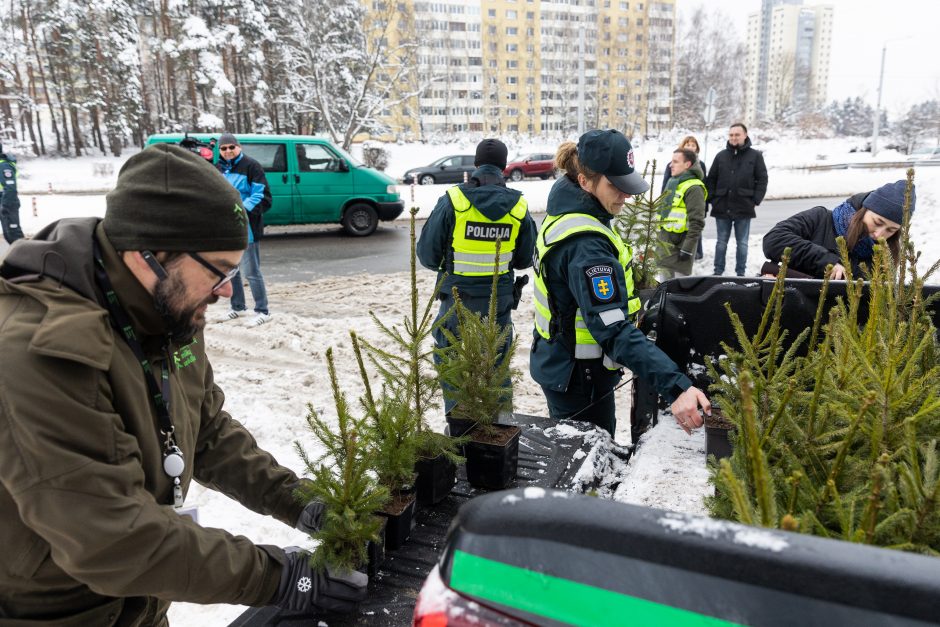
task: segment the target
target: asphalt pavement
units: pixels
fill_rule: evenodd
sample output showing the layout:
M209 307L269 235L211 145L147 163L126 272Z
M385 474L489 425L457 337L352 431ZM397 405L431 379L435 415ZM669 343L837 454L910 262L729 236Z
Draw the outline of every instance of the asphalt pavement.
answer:
M363 273L395 273L409 270L409 223L403 219L392 222L383 222L372 235L362 238L347 236L338 225L307 227L275 227L266 229L261 247L263 272L267 282L300 282L328 276L339 276ZM845 198L824 197L787 200L768 200L757 208L757 218L751 223L751 235L764 234L778 222L800 211L819 205L833 208ZM716 235L714 219L707 218L704 237L714 239ZM535 219L539 223L544 215L535 214ZM424 221L419 221L419 230Z

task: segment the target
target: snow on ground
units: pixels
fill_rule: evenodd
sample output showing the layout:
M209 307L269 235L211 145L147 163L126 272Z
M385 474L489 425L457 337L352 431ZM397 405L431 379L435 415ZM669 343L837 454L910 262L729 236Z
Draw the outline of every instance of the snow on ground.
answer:
M386 323L398 323L406 312L407 273L326 278L307 283L281 283L268 285L274 321L259 328L247 328L239 321L210 324L205 336L217 381L227 395L226 409L249 428L262 447L272 452L285 466L302 470L293 442L301 442L311 454L317 451L304 421L308 404L336 420L324 361L326 348L333 346L340 380L351 402L361 393L348 333L352 329L367 340L384 344L369 316L370 308ZM598 492L617 500L693 514L703 514L702 497L708 492L703 430L686 437L670 416L662 416L659 425L642 437L637 454L625 465L605 436L593 434L592 465L608 469ZM81 158L77 159L35 159L22 162L23 207L21 220L28 235L54 220L69 216L104 215L104 198L100 191L113 186L114 176L125 159ZM778 142L766 145L771 184L769 197L827 195L846 195L904 177L903 169L810 172L783 169L781 165L802 163L798 159L833 162L848 157L848 147L831 140L827 143ZM201 525L226 529L260 543L309 546L308 538L269 518L255 515L226 497L193 485L186 503L198 506ZM914 218L914 237L927 266L940 256L940 209L940 168L922 168L917 171L918 209ZM529 340L533 324L531 287L513 318L520 345L512 363L523 373L515 388L515 409L522 414L547 415L544 396L528 375ZM173 604L170 623L177 627L203 627L227 624L243 611L241 607ZM394 149L390 173L427 162L445 154L472 153L472 141L465 145L413 146ZM629 393L627 387L617 393L619 421L616 442L629 445ZM535 210L542 209L552 181L528 181L518 184ZM426 215L446 186L417 187L415 201ZM748 272L756 274L763 258L759 248L762 234L753 233ZM715 240L705 241L706 258L696 263L696 274L710 273ZM646 149L662 158L673 147L648 144L637 148L641 159ZM426 295L433 289L433 273L422 271L419 276L421 294ZM93 163L112 162L114 175L93 177ZM37 194L48 190L50 182L57 191L99 191L90 195ZM219 318L228 306L222 301L210 309L209 316ZM434 418L432 426L443 429L443 412ZM33 216L32 201L36 198L37 213ZM533 145L530 150L554 149Z

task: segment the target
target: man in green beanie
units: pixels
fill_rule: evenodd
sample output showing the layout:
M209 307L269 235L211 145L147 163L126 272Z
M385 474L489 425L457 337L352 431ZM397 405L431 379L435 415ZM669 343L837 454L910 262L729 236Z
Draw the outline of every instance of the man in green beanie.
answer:
M307 556L293 548L259 545L219 529L203 528L182 513L188 489L194 479L235 499L251 509L309 533L318 529L325 508L320 502L298 503L293 495L300 479L257 446L253 437L223 409L224 396L214 382L202 335L207 306L232 294L231 282L248 241L246 216L238 194L208 162L179 147L161 143L127 160L107 201L106 218L66 218L13 245L0 267L0 338L6 365L0 371L0 541L5 553L0 570L0 625L11 619L18 625L165 625L169 601L271 605L314 616L322 611L347 611L365 596L366 576L356 572L312 571Z

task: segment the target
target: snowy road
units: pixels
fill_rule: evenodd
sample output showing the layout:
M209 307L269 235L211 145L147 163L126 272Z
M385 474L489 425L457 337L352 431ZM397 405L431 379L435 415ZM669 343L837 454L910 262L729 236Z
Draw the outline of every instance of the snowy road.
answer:
M267 229L262 252L264 274L267 280L273 282L307 281L330 276L346 276L360 273L379 274L402 272L408 269L408 253L409 229L407 221L399 220L382 224L374 234L365 238L355 238L344 235L339 226L309 227L276 227ZM817 205L832 207L842 201L843 197L814 198L779 200L768 200L758 207L758 216L751 224L751 236L759 238L781 220L795 213ZM704 235L706 239L715 240L715 221L708 218ZM537 222L541 221L543 215L535 215Z

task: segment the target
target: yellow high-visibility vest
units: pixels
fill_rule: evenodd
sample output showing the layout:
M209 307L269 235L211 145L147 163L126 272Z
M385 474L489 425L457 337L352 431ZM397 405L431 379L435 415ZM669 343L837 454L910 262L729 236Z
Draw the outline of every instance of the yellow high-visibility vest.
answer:
M493 276L496 259L496 242L500 241L500 249L498 274L506 274L510 268L522 221L527 213L527 203L522 196L509 212L497 221L490 220L474 206L457 186L448 189L448 193L455 210L455 223L452 241L453 253L453 274L463 276Z

